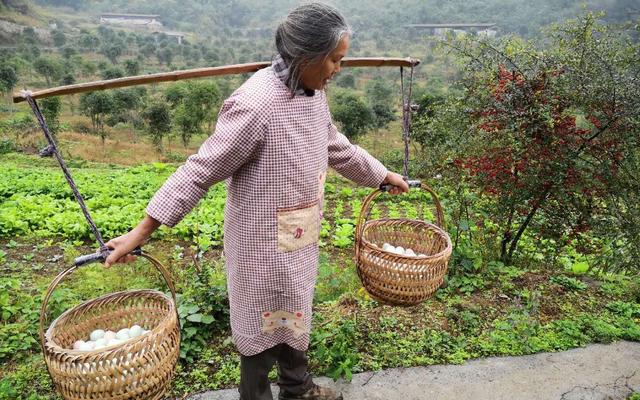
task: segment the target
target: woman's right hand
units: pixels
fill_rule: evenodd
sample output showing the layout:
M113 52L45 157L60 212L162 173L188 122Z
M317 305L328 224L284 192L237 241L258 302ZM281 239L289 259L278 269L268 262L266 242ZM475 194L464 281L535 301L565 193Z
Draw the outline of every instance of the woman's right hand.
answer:
M106 246L111 250L110 254L106 259L104 265L108 268L117 263L128 263L133 261L137 258L129 253L137 247L142 246L156 229L160 226L160 222L147 215L136 227L129 232L123 235L113 239L106 243Z

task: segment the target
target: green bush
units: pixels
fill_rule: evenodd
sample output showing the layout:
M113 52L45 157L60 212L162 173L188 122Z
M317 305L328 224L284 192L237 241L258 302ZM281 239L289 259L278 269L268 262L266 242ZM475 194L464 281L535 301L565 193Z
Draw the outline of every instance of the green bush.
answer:
M4 154L12 152L16 150L15 145L13 141L9 139L0 139L0 154Z

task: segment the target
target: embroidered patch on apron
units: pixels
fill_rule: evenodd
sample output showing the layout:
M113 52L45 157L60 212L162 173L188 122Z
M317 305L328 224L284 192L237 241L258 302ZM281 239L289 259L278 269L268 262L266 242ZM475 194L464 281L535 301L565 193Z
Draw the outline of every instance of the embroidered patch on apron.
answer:
M314 201L313 203L301 206L277 210L278 230L278 250L282 252L291 252L313 243L317 243L319 239L319 206L318 201Z
M262 329L263 333L272 334L277 328L283 328L291 330L295 338L299 338L303 334L308 332L304 320L304 315L300 310L293 313L290 313L286 311L279 310L277 311L266 311L262 313L263 324Z

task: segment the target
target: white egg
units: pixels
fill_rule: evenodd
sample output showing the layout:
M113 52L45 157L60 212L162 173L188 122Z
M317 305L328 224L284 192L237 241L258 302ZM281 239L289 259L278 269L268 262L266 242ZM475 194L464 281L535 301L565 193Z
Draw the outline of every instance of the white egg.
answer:
M126 340L130 339L129 333L129 329L127 328L126 328L119 330L116 334L116 338L120 340Z
M94 349L95 343L93 342L84 342L80 344L78 350L83 351L90 351Z
M115 338L114 339L110 339L107 343L107 346L112 346L117 345L123 342L122 340Z
M79 350L81 345L82 345L86 342L82 340L78 340L74 342L73 347L74 350Z
M139 336L142 334L143 330L139 325L133 325L129 330L129 334L130 338L134 338Z
M410 248L407 248L405 251L405 255L408 256L416 256L415 252Z
M382 247L382 248L384 251L393 252L393 251L395 248L388 243L384 243Z
M398 246L395 248L395 252L400 255L404 255L405 250L402 246Z
M418 253L418 257L427 257L427 255L420 253L419 255Z
M95 341L97 340L104 337L105 333L105 331L101 329L99 329L92 331L90 335L90 339L91 341Z
M109 330L107 331L106 331L104 335L104 340L105 338L108 342L111 339L115 339L116 337L116 333L113 331Z
M103 348L107 346L107 341L104 337L95 341L95 349L99 349Z

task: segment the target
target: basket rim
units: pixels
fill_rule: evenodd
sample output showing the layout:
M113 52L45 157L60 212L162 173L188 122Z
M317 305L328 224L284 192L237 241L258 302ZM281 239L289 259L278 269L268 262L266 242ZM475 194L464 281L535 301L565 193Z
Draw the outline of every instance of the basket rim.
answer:
M452 243L450 237L446 231L440 227L432 223L426 221L406 218L381 218L374 220L369 220L365 222L362 232L361 242L361 246L374 250L387 255L415 260L429 260L441 258L448 253L452 253ZM386 251L381 248L367 239L365 234L367 230L371 228L369 225L378 221L405 221L418 222L435 229L441 237L445 238L446 244L445 248L436 254L423 256L411 256L403 255Z
M118 344L88 351L84 350L77 350L64 348L54 341L51 337L53 329L59 321L75 310L89 304L109 297L123 294L142 293L158 295L166 300L170 307L169 313L163 318L163 322L176 317L175 309L175 305L172 298L160 291L153 289L134 289L110 293L91 299L85 301L65 311L51 322L44 335L45 341L44 345L51 352L63 353L75 356L83 356L94 355L109 351L115 350L125 346L129 346L142 340L155 331L160 332L161 323L157 325L144 334L132 339L130 339Z

